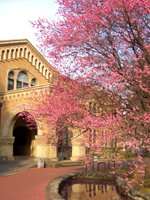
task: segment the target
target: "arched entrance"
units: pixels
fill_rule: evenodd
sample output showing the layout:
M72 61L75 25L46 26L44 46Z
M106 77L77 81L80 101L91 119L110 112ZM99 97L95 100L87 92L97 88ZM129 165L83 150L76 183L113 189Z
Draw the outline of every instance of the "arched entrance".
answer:
M27 155L44 158L49 158L53 161L58 161L57 155L57 151L56 147L53 143L47 144L44 139L45 139L43 135L43 130L44 128L45 132L49 131L44 126L43 122L41 120L40 122L35 119L35 124L37 124L37 130L33 129L32 130L27 127L29 126L26 126L26 121L24 121L22 117L18 117L18 115L22 110L18 107L20 106L21 108L21 104L11 109L13 110L10 110L5 119L2 129L2 135L1 140L2 142L0 148L0 152L2 156L6 156L10 159L14 159L13 155ZM14 141L21 140L25 140L22 138L27 138L27 143L21 142L22 147L21 148L17 147L18 142ZM22 148L25 147L26 151L25 149L21 151L20 149ZM29 132L31 137L29 137L28 138ZM42 126L42 129L38 128ZM22 151L27 153L21 153ZM17 136L19 135L20 137Z
M35 135L37 135L37 130L35 129L30 130L26 124L27 124L25 120L21 117L18 117L14 125L13 132L13 137L15 138L13 148L13 156L35 156L36 151L35 153L36 148L35 143Z

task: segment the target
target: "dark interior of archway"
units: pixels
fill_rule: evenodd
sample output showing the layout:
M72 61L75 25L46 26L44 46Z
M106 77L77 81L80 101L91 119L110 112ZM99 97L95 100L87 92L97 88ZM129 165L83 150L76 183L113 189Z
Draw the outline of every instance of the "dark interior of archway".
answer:
M15 128L13 132L13 136L15 137L14 146L14 155L30 155L30 151L31 139L31 133L29 129L25 127L21 126L16 128Z
M35 156L35 135L37 134L37 130L33 129L34 130L30 130L27 126L26 128L26 121L21 118L23 117L18 117L14 126L13 135L15 138L13 149L13 152L14 156Z
M59 161L64 160L70 160L70 158L72 154L71 139L72 136L67 127L66 127L62 130L57 132L58 136L57 152L57 156L59 160Z

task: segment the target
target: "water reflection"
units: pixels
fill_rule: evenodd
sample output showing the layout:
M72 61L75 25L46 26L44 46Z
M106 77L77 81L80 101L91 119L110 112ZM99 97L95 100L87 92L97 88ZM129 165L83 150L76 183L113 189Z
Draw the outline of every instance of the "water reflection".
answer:
M75 179L69 181L65 184L61 185L60 190L60 195L66 200L131 200L131 199L126 197L121 194L116 190L116 186L115 181L106 181L91 179Z

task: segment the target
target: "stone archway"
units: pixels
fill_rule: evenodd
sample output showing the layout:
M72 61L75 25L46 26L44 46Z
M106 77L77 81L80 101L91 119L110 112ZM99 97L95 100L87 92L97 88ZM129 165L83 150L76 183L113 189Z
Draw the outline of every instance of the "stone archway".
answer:
M15 145L14 141L16 136L16 131L15 129L20 126L24 126L22 128L18 128L18 131L22 131L24 130L27 134L28 130L24 128L26 126L22 124L17 122L18 118L18 115L21 111L22 110L18 107L21 107L21 105L18 105L10 111L5 119L2 129L2 135L0 138L0 155L8 157L9 159L13 159L14 152L12 151L14 150L13 146ZM36 157L47 158L52 160L53 161L58 161L57 154L57 149L56 145L57 141L57 137L55 140L55 144L54 145L54 140L48 144L45 142L43 134L43 130L40 130L38 127L37 130L37 134L33 134L33 139L31 139L30 138L29 143L31 142L30 147L30 155L32 155ZM42 121L38 122L37 120L36 123L38 126L39 127L43 127L45 126ZM47 134L48 130L45 127L44 129ZM33 147L34 144L35 146L35 148L31 148ZM34 137L35 135L35 139L34 141ZM27 141L29 139L28 137ZM14 130L14 134L13 132Z
M37 130L35 129L30 130L26 125L26 121L21 118L23 117L18 117L14 125L13 134L14 139L13 150L13 155L16 156L35 156L36 150L35 139L35 135L37 135Z
M17 106L11 110L8 114L4 122L2 129L2 136L0 139L1 146L0 151L2 156L6 156L10 159L13 158L13 155L25 155L36 156L36 147L35 136L39 134L42 135L42 132L39 130L31 130L26 126L26 122L21 118L23 117L18 117L18 115L21 111L22 110L17 107L19 106ZM25 145L26 143L26 146L23 150L23 145ZM18 133L19 131L20 135L18 136L17 132ZM25 141L23 143L23 139L24 137ZM25 136L22 135L24 134ZM18 146L21 145L20 147ZM18 151L17 149L18 147Z

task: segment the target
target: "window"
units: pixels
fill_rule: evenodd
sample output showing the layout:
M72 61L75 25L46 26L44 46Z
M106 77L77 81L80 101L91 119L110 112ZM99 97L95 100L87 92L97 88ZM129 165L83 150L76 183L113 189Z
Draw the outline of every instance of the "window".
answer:
M92 102L90 102L89 105L89 111L94 114L95 112L96 114L96 103Z
M93 106L93 113L96 113L96 103L94 103Z
M96 141L96 130L94 130L93 137L93 142L95 145Z
M90 153L90 147L86 146L85 149L86 157L88 153L89 155Z
M92 132L90 128L89 130L89 146L91 146L92 142Z
M64 145L68 145L68 133L65 133L65 136L63 140Z
M14 88L14 72L10 71L12 72L9 72L8 77L8 88L6 89L10 90L13 90Z
M117 145L117 140L115 139L111 139L111 148L115 147L116 149Z
M104 144L107 149L107 141L108 141L107 137L108 137L107 131L105 131L105 139Z
M89 111L93 110L92 109L92 102L90 102L89 105Z
M96 143L96 130L91 130L90 128L89 133L89 146L90 146Z
M36 79L34 77L31 81L31 86L35 86L36 84Z
M25 73L21 71L21 73L20 71L17 77L17 90L19 88L23 88L28 87L28 78L26 74L27 73Z

